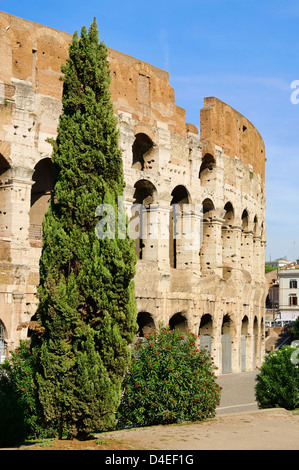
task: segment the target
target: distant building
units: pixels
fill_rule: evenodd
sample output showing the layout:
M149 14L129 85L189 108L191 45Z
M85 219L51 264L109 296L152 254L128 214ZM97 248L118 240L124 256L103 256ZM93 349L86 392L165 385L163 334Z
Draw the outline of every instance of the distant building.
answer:
M265 264L266 266L275 267L284 267L288 265L292 264L292 262L288 260L287 261L287 257L282 257L272 261L266 261Z
M279 288L279 308L281 320L295 320L299 315L299 266L294 263L287 268L278 270Z

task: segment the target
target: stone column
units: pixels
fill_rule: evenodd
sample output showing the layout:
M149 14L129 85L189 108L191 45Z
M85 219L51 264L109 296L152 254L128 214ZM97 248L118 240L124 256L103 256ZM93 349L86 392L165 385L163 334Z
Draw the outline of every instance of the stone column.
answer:
M222 276L222 245L221 240L223 219L213 216L209 218L204 218L203 225L203 236L202 245L200 253L200 257L201 271L203 276L210 274L217 274Z
M241 267L252 275L253 273L253 265L252 267L253 259L253 233L250 231L242 231L241 238Z
M11 172L11 177L8 182L8 192L6 202L6 207L8 218L8 235L11 239L11 262L15 264L21 264L26 265L28 262L27 255L30 248L28 239L30 222L29 215L31 198L32 176L32 170L20 167L14 167Z
M222 226L223 250L223 254L222 258L224 270L225 269L229 270L241 267L240 266L240 257L241 231L241 227L237 226Z

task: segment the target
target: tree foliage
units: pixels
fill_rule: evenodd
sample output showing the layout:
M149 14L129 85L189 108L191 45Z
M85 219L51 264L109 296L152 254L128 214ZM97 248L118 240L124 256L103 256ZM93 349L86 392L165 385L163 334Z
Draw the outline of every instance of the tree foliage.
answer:
M136 342L133 350L131 366L124 379L122 400L118 412L118 427L133 427L175 423L185 421L203 420L214 416L216 407L220 401L220 386L215 382L214 366L211 358L207 351L196 346L196 337L188 331L183 332L162 327L158 332L150 334L144 343Z
M36 316L44 333L32 337L32 348L36 362L37 372L36 378L40 401L46 423L56 423L61 435L64 430L70 438L86 434L91 431L112 428L115 423L115 411L119 405L121 384L130 356L128 345L132 340L136 331L136 313L133 278L135 273L135 258L133 242L127 237L121 239L109 237L99 239L95 233L97 207L101 204L108 204L115 208L116 219L115 223L116 235L121 220L117 218L118 197L123 195L124 182L121 152L118 145L118 131L109 89L110 77L106 45L99 41L96 19L87 31L83 26L80 38L75 31L69 50L69 55L66 65L62 68L63 92L62 100L63 110L59 122L57 138L53 143L54 195L43 222L43 247L40 262L40 284L38 288L39 303Z
M284 346L279 350L273 351L266 357L264 362L257 377L257 381L255 389L256 394L256 398L260 408L271 408L280 407L288 410L292 410L299 407L299 350L298 343L290 346Z

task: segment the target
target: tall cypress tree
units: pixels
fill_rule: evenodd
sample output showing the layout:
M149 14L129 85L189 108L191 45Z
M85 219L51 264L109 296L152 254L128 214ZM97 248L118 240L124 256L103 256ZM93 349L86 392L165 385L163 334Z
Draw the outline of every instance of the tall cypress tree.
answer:
M64 430L70 438L84 436L95 430L111 429L115 423L115 413L119 404L121 383L130 358L129 345L136 332L136 310L134 290L135 258L133 242L127 236L122 238L117 237L119 225L127 222L118 216L118 197L123 195L124 182L121 152L118 145L118 131L109 89L110 77L106 45L99 40L96 19L88 30L82 26L80 40L76 31L69 48L69 57L63 69L63 109L59 122L57 138L53 143L53 162L55 179L54 196L43 222L43 247L40 262L40 284L38 288L39 303L37 310L37 318L41 326L42 334L36 334L32 340L32 351L36 360L36 381L39 399L46 422L56 423L61 437ZM108 233L101 239L95 232L97 207L102 204L108 204L115 209L115 239Z

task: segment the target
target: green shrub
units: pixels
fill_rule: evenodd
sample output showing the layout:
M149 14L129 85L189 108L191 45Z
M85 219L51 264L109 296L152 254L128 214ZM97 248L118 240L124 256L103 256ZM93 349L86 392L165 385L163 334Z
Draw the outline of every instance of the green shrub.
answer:
M0 448L18 446L24 441L26 436L24 412L23 408L21 404L13 382L9 377L3 374L3 369L0 367Z
M208 353L204 350L196 348L196 337L189 332L182 332L161 328L158 332L148 335L144 342L136 342L133 349L131 365L123 381L123 391L121 403L118 412L118 428L133 427L175 423L185 421L202 420L214 416L216 407L220 401L220 388L215 380L214 366Z
M26 439L36 437L48 437L53 435L52 430L46 431L43 427L34 391L34 374L33 361L30 349L30 341L21 341L19 347L16 351L12 352L10 358L0 365L0 447L18 445Z
M291 346L284 346L279 350L272 352L266 357L264 362L257 377L257 383L255 387L256 399L260 408L271 408L280 407L288 410L292 410L299 407L299 383L298 344L293 343Z

